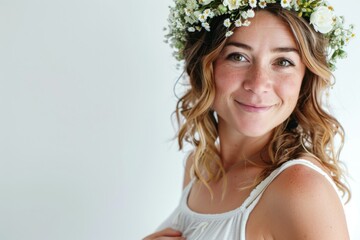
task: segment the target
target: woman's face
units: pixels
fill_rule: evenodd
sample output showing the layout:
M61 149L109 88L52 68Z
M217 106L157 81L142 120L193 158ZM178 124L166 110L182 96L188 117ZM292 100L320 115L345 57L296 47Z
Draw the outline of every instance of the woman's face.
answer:
M305 66L301 60L296 42L289 26L277 17L266 11L259 11L251 21L251 26L236 28L233 35L228 38L224 48L214 63L214 73L216 89L215 101L213 106L218 115L219 121L219 130L223 129L231 134L238 134L251 137L259 137L271 132L277 126L287 119L293 111L298 99L301 85L305 72Z

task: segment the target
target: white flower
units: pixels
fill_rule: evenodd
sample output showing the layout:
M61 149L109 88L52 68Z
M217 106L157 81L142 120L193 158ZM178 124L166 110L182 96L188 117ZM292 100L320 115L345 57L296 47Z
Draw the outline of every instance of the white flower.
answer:
M337 28L334 33L336 35L334 36L339 36L341 33L341 29L339 28Z
M223 25L224 23L224 26L228 28L229 27L231 26L231 22L229 18L227 18L226 20L225 18Z
M206 17L206 18L211 16L212 15L213 15L212 11L209 9L205 9L203 12L203 13Z
M229 10L234 10L239 8L241 3L241 1L239 0L223 0L223 5L228 7Z
M267 5L266 1L264 0L260 0L259 5L261 8L265 8Z
M334 15L334 14L332 10L325 6L320 6L311 14L310 19L310 24L312 24L313 25L315 30L318 32L325 34L329 32L333 29L334 19L333 21Z
M242 24L244 26L249 26L251 22L249 20L245 20Z
M192 10L185 8L184 7L184 11L186 16L190 16L192 12Z
M241 14L241 16L243 19L247 19L248 17L248 16L246 11L242 11Z
M289 8L290 6L290 0L281 0L281 6L284 8Z
M210 27L209 23L205 22L204 22L201 24L203 28L205 28L206 31L210 31Z
M237 27L241 27L242 25L241 19L237 19L235 22L235 26Z
M197 4L197 0L189 0L188 2L187 0L186 7L187 8L190 10L198 9L199 5Z
M248 11L247 9L247 14L248 18L253 18L255 15L255 13L253 9L249 9Z
M203 5L206 5L214 1L215 0L199 0L199 3Z
M207 18L208 17L203 14L201 14L198 16L198 20L203 23L204 22L206 21Z
M188 30L188 32L195 32L195 28L193 27L189 27Z
M292 7L295 11L299 11L300 8L299 7L297 0L292 0L292 4L291 2Z
M231 37L229 36L233 35L234 32L232 31L227 31L225 35L225 37Z
M249 0L249 5L251 8L255 8L257 4L257 0Z

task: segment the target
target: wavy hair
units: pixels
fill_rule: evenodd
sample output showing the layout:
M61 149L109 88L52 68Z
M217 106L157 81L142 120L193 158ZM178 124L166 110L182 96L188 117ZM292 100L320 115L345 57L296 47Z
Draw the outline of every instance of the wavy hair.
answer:
M268 158L262 159L265 166L253 185L257 184L283 163L289 160L306 156L310 156L318 161L327 169L340 191L350 199L351 195L347 186L344 182L344 167L339 157L344 141L344 131L341 125L324 107L323 101L328 88L332 86L333 77L326 60L327 39L321 34L315 32L306 19L299 17L294 12L284 9L277 4L272 4L260 11L269 11L288 24L297 42L302 60L306 67L306 72L303 80L297 105L289 118L273 130L271 139L264 149ZM213 63L219 55L224 46L226 29L222 24L226 16L216 18L212 20L210 33L205 31L188 34L185 48L183 52L185 59L185 70L188 76L189 87L177 103L175 112L179 126L178 137L179 148L183 150L185 141L195 146L192 154L193 162L191 172L198 180L202 181L212 194L209 182L218 180L226 174L220 158L216 143L218 138L217 123L215 114L212 108L215 96L215 88L213 70ZM295 118L299 125L295 128L290 126Z

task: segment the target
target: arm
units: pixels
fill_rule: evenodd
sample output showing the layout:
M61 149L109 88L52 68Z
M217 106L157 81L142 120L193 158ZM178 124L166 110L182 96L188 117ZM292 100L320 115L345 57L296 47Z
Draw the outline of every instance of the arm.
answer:
M298 165L300 166L294 166L286 170L275 179L268 192L271 192L269 200L271 205L270 215L272 220L270 228L273 236L278 240L286 239L298 240L302 239L313 240L348 240L349 236L343 207L337 193L325 177L307 167Z

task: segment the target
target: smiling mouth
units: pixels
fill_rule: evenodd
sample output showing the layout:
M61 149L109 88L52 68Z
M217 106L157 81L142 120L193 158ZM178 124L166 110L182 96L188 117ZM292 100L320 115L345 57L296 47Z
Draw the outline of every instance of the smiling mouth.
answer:
M265 112L272 108L273 106L274 105L268 106L262 106L258 105L246 104L236 101L235 101L242 110L246 112L256 113L260 113Z

